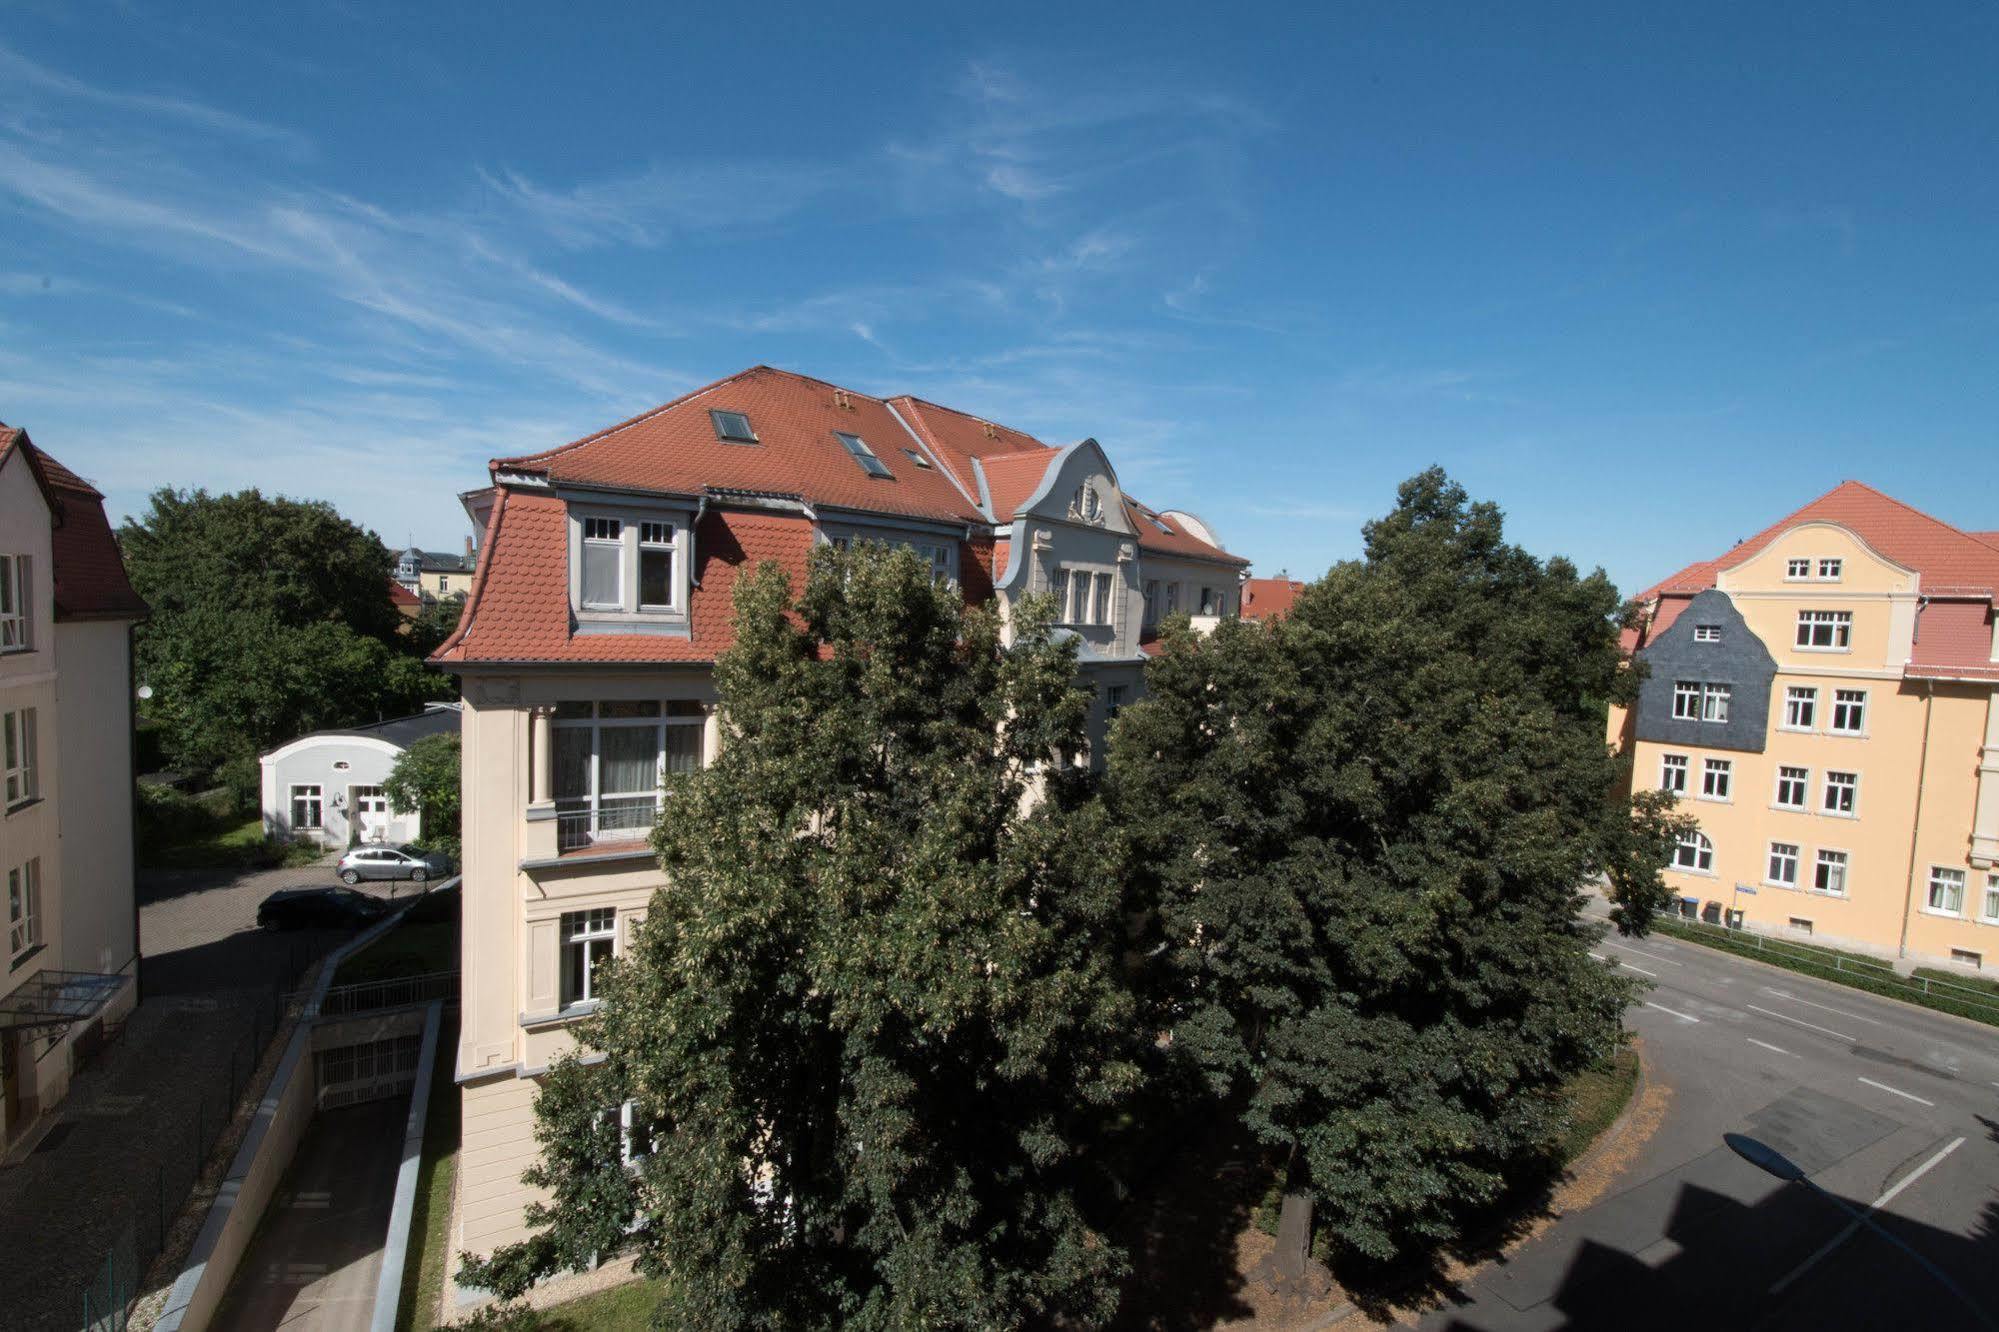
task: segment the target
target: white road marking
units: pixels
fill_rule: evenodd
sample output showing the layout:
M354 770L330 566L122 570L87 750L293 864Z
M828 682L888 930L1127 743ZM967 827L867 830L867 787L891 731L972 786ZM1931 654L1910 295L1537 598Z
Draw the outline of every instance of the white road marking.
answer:
M1858 1081L1882 1091L1934 1108L1936 1103L1926 1099L1865 1077L1858 1077Z
M1701 1019L1692 1015L1680 1012L1650 1001L1645 1001L1645 1006L1653 1008L1690 1023L1699 1023Z
M1650 977L1657 978L1658 973L1628 963L1618 962L1619 968ZM1589 955L1594 959L1608 963L1615 960L1593 953Z
M1852 1041L1856 1038L1780 1013L1751 1004L1744 1007L1767 1016L1792 1023L1846 1041Z
M1785 1000L1818 1008L1842 1016L1875 1025L1884 1025L1878 1020L1874 1019L1802 998L1786 991L1762 986L1763 992Z
M1890 1188L1865 1209L1864 1216L1870 1216L1895 1199L1898 1195L1951 1154L1966 1140L1962 1137L1958 1137ZM1857 1218L1798 1266L1768 1289L1771 1295L1779 1294L1819 1261L1832 1252L1859 1230L1862 1222Z
M1604 946L1631 953L1668 965L1683 966L1683 963L1657 954L1644 951L1606 940Z
M1751 1044L1781 1055L1796 1057L1794 1053L1773 1044L1771 1044L1752 1037L1745 1039Z

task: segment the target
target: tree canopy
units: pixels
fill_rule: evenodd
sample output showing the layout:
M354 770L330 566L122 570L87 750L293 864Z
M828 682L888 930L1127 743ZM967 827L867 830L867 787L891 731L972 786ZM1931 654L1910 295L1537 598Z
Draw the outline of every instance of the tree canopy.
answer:
M1017 606L1010 646L993 611L969 609L913 555L864 544L849 555L822 548L796 604L785 575L766 565L738 584L735 643L716 667L725 740L712 767L673 780L653 840L666 876L628 953L600 972L602 1004L577 1035L603 1062L557 1061L536 1102L542 1158L528 1175L552 1200L530 1212L531 1239L465 1266L464 1279L513 1295L539 1276L630 1245L643 1272L662 1279L661 1325L703 1328L1095 1327L1110 1317L1124 1260L1093 1222L1085 1188L1092 1149L1137 1082L1141 1029L1124 975L1121 840L1085 784L1043 760L1081 747L1087 699L1077 688L1073 647L1052 640L1045 598ZM633 1132L612 1109L629 1101Z
M420 814L423 844L433 849L444 850L456 859L460 851L461 801L461 738L456 733L420 737L399 754L384 782L384 792L394 809Z
M1564 559L1542 562L1504 539L1501 515L1432 469L1402 485L1396 510L1365 528L1365 558L1335 566L1278 622L1225 622L1207 639L1170 626L1143 700L1123 712L1111 741L1109 795L1144 876L1156 951L1147 991L1159 1027L1264 1141L1289 1153L1294 1189L1316 1193L1322 1227L1342 1250L1382 1261L1451 1238L1468 1210L1490 1202L1561 1130L1561 1084L1618 1045L1629 988L1587 955L1593 933L1579 922L1582 889L1604 874L1634 929L1662 902L1666 831L1658 805L1613 801L1617 773L1605 743L1603 703L1631 690L1615 644L1616 593L1600 572L1583 577Z
M165 751L175 763L202 770L252 756L301 733L396 715L449 692L448 681L425 667L386 592L392 556L373 534L344 519L329 504L266 497L254 489L225 495L163 489L153 492L146 514L120 528L120 543L132 581L153 612L136 630L137 674L153 691L145 715L160 727Z

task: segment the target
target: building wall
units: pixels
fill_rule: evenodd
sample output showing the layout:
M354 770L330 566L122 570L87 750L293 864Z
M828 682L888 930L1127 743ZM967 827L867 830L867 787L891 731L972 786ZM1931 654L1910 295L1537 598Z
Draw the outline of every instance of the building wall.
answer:
M388 742L360 737L327 736L299 741L276 750L262 760L261 799L265 831L274 837L307 839L329 847L347 847L357 841L355 787L383 786L402 749ZM292 786L301 784L320 786L322 795L321 826L317 829L297 829L292 824ZM420 815L414 811L404 813L391 810L384 835L373 840L395 843L417 840L421 834ZM337 808L334 797L337 792L341 798Z
M55 804L62 830L87 830L87 834L63 836L63 969L102 973L120 972L130 968L136 957L133 839L132 698L128 627L124 622L65 622L54 627L60 670L56 688L61 717L58 740L61 781Z
M1658 788L1666 754L1687 757L1689 790L1681 805L1713 842L1712 872L1669 868L1666 879L1676 893L1722 909L1737 908L1751 927L1857 948L1930 964L1950 964L1955 949L1999 970L1999 919L1982 918L1988 869L1970 860L1981 760L1999 692L1990 686L1902 679L1913 642L1920 578L1876 554L1849 531L1823 523L1794 528L1695 600L1640 658L1659 662L1640 699L1631 743L1634 789ZM1673 674L1684 670L1694 624L1709 621L1723 600L1771 656L1775 668L1760 704L1768 713L1761 746L1747 748L1731 728L1684 724L1662 730L1652 709L1670 706ZM1851 611L1851 646L1847 651L1804 650L1795 640L1801 610ZM1867 692L1865 733L1851 736L1830 731L1836 689ZM1964 872L1963 902L1955 913L1932 912L1927 904L1931 868ZM1812 887L1820 850L1846 854L1846 891L1835 895ZM1857 774L1857 796L1850 816L1825 809L1826 772ZM1782 767L1808 770L1804 810L1778 807L1777 782ZM1787 726L1787 691L1795 686L1818 690L1811 728ZM1776 884L1769 873L1772 842L1797 847L1797 887ZM1788 578L1789 560L1841 559L1838 581ZM1703 767L1709 758L1732 764L1727 800L1702 796ZM1614 744L1627 720L1614 708L1608 723Z

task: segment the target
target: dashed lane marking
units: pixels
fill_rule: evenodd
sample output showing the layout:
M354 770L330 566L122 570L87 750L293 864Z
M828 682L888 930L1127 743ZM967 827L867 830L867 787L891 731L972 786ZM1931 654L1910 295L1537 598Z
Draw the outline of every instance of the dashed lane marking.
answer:
M1650 1001L1645 1001L1645 1006L1659 1010L1689 1023L1699 1024L1701 1019L1692 1015L1674 1010Z
M1786 991L1769 987L1762 987L1764 993L1792 1002L1818 1008L1831 1013L1874 1025L1884 1025L1881 1021L1803 998Z
M1898 1195L1951 1154L1966 1140L1962 1137L1958 1137L1886 1191L1867 1208L1863 1216L1870 1216L1894 1200ZM1861 1228L1864 1220L1857 1218L1823 1246L1768 1289L1774 1295L1779 1294L1823 1258L1835 1250Z
M1749 1003L1746 1008L1772 1018L1784 1021L1849 1042L1853 1041L1857 1038L1839 1032Z
M1604 946L1643 957L1668 965L1683 966L1684 963L1660 955L1606 940Z
M1797 1057L1794 1053L1777 1046L1749 1036L1746 1040L1751 1044L1780 1055Z
M1658 974L1641 967L1628 963L1619 962L1618 964L1622 969L1650 977L1657 978ZM1614 960L1595 953L1589 955L1594 959L1608 963Z
M1882 1091L1934 1108L1936 1103L1926 1099L1865 1077L1858 1077L1858 1081L1864 1084Z

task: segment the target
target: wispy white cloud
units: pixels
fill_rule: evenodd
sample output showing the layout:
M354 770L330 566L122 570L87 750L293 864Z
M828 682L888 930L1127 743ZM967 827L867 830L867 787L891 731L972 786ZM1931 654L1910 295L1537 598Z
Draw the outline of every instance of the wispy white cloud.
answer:
M616 244L656 247L678 232L773 223L839 186L843 175L832 165L769 160L749 160L709 164L652 165L640 173L557 188L544 186L515 169L480 170L478 174L494 197L562 246L577 249Z
M202 130L275 145L301 156L312 148L309 140L294 130L227 111L187 97L172 94L115 90L91 84L33 61L9 47L0 44L0 90L9 88L47 98L58 98L152 119L164 118Z

